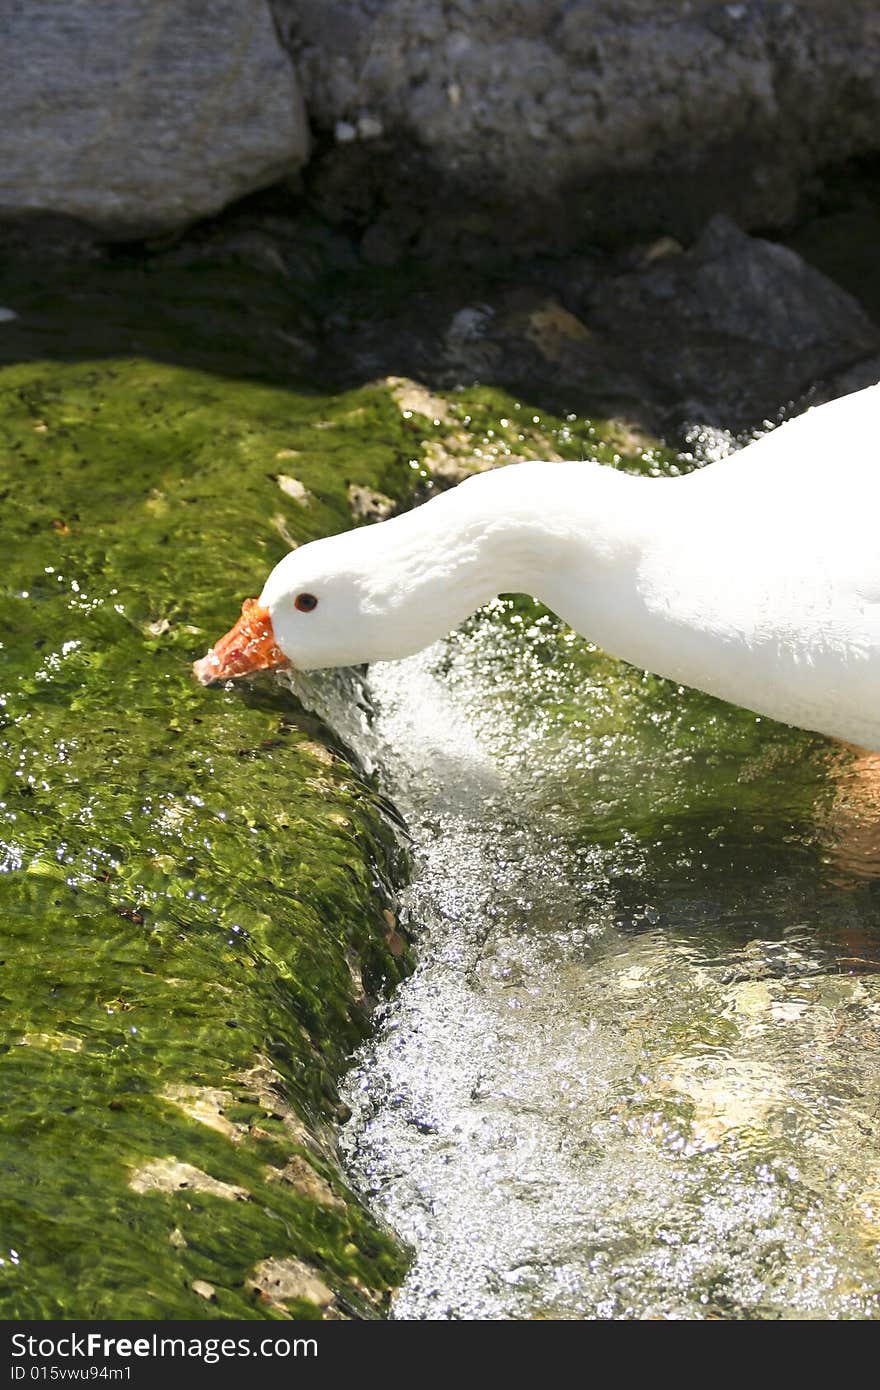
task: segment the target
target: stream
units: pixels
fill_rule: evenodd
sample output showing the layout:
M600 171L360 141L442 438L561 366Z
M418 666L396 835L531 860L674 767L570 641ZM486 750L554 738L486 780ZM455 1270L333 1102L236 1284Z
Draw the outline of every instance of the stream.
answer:
M828 742L757 718L610 661L527 601L504 599L438 646L403 662L372 666L367 684L375 711L356 728L351 699L328 676L322 690L325 712L363 757L379 762L385 784L415 838L416 872L402 900L401 919L417 941L419 966L381 1013L375 1038L357 1055L342 1092L354 1115L343 1131L343 1153L354 1182L415 1253L393 1313L398 1318L871 1318L877 1315L876 1255L880 1232L880 1165L877 1155L880 1006L877 896L870 871L846 857L863 798L862 772Z
M335 233L302 240L245 208L205 236L150 255L121 249L90 263L9 260L0 294L11 313L0 339L7 547L0 679L0 886L3 890L4 1000L0 1303L8 1318L384 1317L408 1318L878 1318L880 1237L880 762L612 661L526 598L501 598L431 650L397 663L205 691L190 668L288 548L381 516L484 466L526 458L587 458L649 475L708 461L735 441L698 425L675 458L660 442L626 343L612 361L607 417L592 398L596 363L608 354L547 287L576 280L577 266L520 266L508 294L476 276L397 275L338 267ZM758 420L743 363L780 406L794 398L780 375L755 354L721 314L702 358L682 320L678 349L706 375L682 419ZM859 290L875 248L873 213L858 241L813 227L805 249ZM390 802L410 837L412 872L398 899L400 844ZM669 357L665 300L656 301L658 354ZM536 392L519 400L498 384L525 378ZM338 1122L347 1183L334 1161Z

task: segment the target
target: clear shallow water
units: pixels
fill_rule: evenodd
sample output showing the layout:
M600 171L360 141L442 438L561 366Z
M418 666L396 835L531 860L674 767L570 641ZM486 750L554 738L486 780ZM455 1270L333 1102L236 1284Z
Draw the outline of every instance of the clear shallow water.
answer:
M840 749L609 662L530 605L506 601L430 652L368 673L376 715L355 727L351 703L324 687L328 712L362 754L379 760L386 783L415 838L417 867L401 916L416 936L421 964L383 1012L375 1039L357 1058L344 1090L354 1115L342 1134L349 1170L375 1207L414 1248L413 1265L394 1306L397 1318L876 1317L880 1236L880 933L871 827L876 774Z

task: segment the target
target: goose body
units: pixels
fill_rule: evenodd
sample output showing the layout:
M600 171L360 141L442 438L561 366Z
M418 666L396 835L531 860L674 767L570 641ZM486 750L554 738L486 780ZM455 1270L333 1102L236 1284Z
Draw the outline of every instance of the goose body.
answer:
M195 667L201 680L219 679L287 659L302 669L398 658L426 647L499 592L526 592L541 600L579 633L628 662L775 719L880 751L880 546L876 532L880 494L880 389L880 384L809 411L721 461L683 477L658 479L629 476L595 463L521 463L480 474L407 514L304 546L283 559L272 572L245 630L242 621Z

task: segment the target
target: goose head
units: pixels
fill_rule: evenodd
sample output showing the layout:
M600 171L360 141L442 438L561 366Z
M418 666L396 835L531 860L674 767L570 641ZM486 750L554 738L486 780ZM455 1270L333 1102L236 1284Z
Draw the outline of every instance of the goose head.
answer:
M369 578L355 532L311 543L286 556L270 573L258 599L246 599L238 621L193 668L203 684L290 664L301 670L353 664L372 658L377 635L371 643L371 630L376 624L376 613L371 611Z
M446 633L497 592L491 561L475 535L438 525L444 511L434 502L410 514L306 544L283 558L271 572L258 599L246 600L237 624L192 668L203 685L286 664L305 670L395 659L414 653Z

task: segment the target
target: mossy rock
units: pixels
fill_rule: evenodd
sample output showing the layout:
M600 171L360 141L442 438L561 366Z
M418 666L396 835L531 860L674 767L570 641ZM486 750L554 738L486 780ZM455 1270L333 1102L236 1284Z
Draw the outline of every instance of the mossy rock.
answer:
M13 1318L310 1316L380 1311L404 1264L404 1253L344 1186L334 1161L335 1078L367 1027L370 999L393 986L407 964L386 946L386 911L401 854L374 792L331 739L269 679L233 691L203 690L192 681L189 663L224 629L286 547L281 533L300 541L351 525L347 492L352 483L405 499L413 486L400 414L384 387L327 400L142 361L99 364L27 364L0 372L3 621L0 646L0 851L3 1028L0 1204L6 1249L0 1250L0 1314ZM308 496L297 501L278 485L295 471Z

